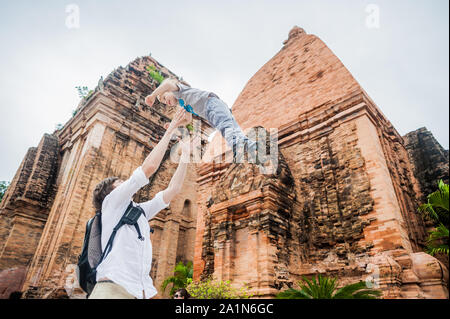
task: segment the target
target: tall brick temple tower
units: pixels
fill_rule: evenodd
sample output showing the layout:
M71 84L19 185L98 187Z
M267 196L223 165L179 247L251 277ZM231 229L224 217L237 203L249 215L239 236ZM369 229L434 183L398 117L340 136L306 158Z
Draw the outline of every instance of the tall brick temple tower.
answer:
M178 77L150 57L143 57L133 61L126 68L120 67L110 74L105 80L101 79L94 93L81 102L73 118L52 135L45 134L37 148L30 148L18 170L1 204L0 213L0 296L5 298L15 291L23 291L26 298L44 298L65 297L75 275L75 265L83 243L86 221L93 216L92 192L98 182L109 176L117 176L123 179L128 178L134 169L139 166L164 133L163 125L169 122L175 110L157 102L150 110L142 100L156 88L157 82L150 77L145 67L152 65L165 77ZM153 253L152 277L158 289L164 279L172 274L176 262L193 260L193 245L196 223L196 192L193 186L197 178L195 169L190 166L185 181L187 187L173 200L168 208L158 214L150 223L154 231L152 235ZM149 184L138 193L135 200L139 202L150 199L160 190L167 187L177 165L169 160L170 146L160 168L151 179ZM204 123L205 133L211 127Z
M244 130L261 126L268 131L272 128L278 129L279 169L271 175L263 174L251 164L227 164L219 161L227 148L222 136L216 136L208 147L204 162L199 168L197 231L195 247L194 278L199 279L210 276L240 284L246 282L253 294L268 298L282 289L290 287L304 275L324 274L339 277L340 285L365 280L379 286L385 298L448 298L448 271L445 265L422 251L426 235L424 221L417 213L418 199L423 197L404 140L340 61L320 39L298 27L293 27L281 50L271 59L249 80L232 107L233 115ZM448 177L448 155L445 171Z

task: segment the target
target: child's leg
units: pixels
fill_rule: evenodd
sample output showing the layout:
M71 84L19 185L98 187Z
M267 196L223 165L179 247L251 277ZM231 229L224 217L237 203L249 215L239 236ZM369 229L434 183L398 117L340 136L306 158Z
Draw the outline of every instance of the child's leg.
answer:
M243 150L245 144L247 144L249 152L256 149L256 142L248 139L245 135L242 130L237 123L226 104L218 98L212 98L208 101L206 113L207 119L212 126L219 130L227 142L227 143L232 149L235 156L238 149ZM242 157L242 152L240 154Z

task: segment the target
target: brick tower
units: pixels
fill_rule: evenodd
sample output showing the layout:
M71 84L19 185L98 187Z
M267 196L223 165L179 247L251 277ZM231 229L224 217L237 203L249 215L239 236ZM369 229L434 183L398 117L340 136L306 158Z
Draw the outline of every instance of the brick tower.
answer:
M217 135L209 145L203 164L198 168L199 178L197 232L195 248L194 279L210 276L223 280L230 280L238 286L246 282L255 296L268 297L290 286L304 275L309 276L319 273L339 277L341 285L371 278L381 287L385 298L448 298L447 280L449 271L436 259L422 252L426 234L423 220L416 212L421 192L413 171L403 139L340 61L320 39L298 27L293 27L281 50L271 59L249 80L232 107L233 115L244 130L259 126L278 129L279 169L272 175L262 174L250 164L237 165L218 161L227 148L221 136Z
M142 57L131 62L126 68L120 67L111 73L105 80L101 79L93 94L82 100L73 118L52 135L45 134L38 148L30 148L7 192L0 211L0 297L7 298L13 291L23 291L24 298L48 298L67 297L68 292L73 297L84 297L79 289L70 291L78 255L81 251L86 221L93 216L92 193L97 183L108 176L117 176L125 180L139 166L164 133L163 125L169 122L175 110L157 102L150 110L143 102L144 97L156 88L157 82L150 77L145 67L152 65L165 77L178 77L150 57ZM188 186L173 200L168 208L158 214L150 223L154 231L152 235L153 261L151 275L158 290L163 280L172 274L176 262L193 260L196 219L196 194L195 189L196 171L190 167L185 182ZM150 199L159 191L167 187L177 165L169 159L170 147L160 167L148 184L135 196L137 202ZM204 122L203 126L207 131L210 127Z

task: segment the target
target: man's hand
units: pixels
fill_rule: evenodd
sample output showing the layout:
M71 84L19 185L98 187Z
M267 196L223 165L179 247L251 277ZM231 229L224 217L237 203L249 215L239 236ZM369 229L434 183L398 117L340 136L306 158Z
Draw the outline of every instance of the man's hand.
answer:
M166 129L170 132L172 132L177 128L181 126L184 126L191 121L189 120L192 119L192 116L187 115L191 113L186 112L185 110L180 108L175 114L171 122L167 127Z
M159 166L165 153L172 136L175 130L180 126L185 119L185 111L181 108L175 115L170 124L166 124L165 128L167 129L162 138L152 151L150 153L144 161L142 165L142 168L147 178L155 172Z
M152 107L156 99L156 96L155 96L151 94L149 95L145 98L145 103L150 107Z
M179 126L185 126L190 123L192 122L192 115L191 113L186 111L180 107L183 111L184 113L184 117L182 121L180 122Z

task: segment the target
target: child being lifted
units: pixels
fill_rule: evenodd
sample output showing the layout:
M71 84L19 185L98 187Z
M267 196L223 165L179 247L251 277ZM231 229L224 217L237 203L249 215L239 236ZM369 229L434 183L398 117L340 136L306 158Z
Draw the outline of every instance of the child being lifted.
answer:
M192 119L192 114L199 116L207 121L213 127L219 130L226 141L233 151L233 162L241 162L244 149L247 148L249 154L255 154L256 164L260 164L256 153L257 149L257 143L249 139L238 125L226 103L224 102L214 93L193 88L183 84L175 79L166 79L149 95L145 99L145 103L151 107L157 98L160 102L170 106L178 105L190 113L188 118Z

